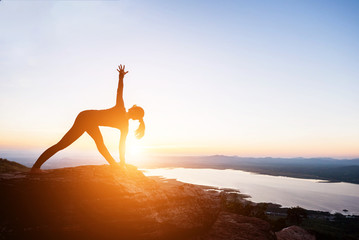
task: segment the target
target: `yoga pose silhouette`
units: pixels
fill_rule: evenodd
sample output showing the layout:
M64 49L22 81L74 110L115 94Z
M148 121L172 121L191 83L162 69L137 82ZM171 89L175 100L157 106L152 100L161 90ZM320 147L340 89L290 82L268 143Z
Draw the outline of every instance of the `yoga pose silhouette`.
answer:
M136 137L139 139L144 136L145 126L143 119L144 115L144 111L142 108L135 105L126 112L123 99L123 78L129 71L125 72L125 65L120 65L117 70L119 73L119 81L118 85L116 105L111 108L103 110L86 110L79 113L73 125L70 129L58 143L49 148L43 153L40 156L33 166L31 172L36 173L41 172L40 168L42 164L59 151L67 147L80 137L86 131L94 140L99 151L102 155L109 163L110 165L124 167L125 165L125 144L128 131L129 119L137 120L141 123L135 133ZM120 144L120 164L119 166L109 152L105 145L100 131L99 126L104 126L116 128L121 131Z

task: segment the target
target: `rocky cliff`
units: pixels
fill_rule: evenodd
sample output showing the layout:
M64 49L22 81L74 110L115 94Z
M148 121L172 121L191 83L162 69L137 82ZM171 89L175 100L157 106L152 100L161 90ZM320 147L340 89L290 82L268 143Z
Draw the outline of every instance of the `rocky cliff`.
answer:
M108 166L86 166L49 170L44 174L32 175L26 172L0 173L0 239L186 239L190 240L211 239L277 239L268 223L260 219L252 217L247 217L224 211L221 203L223 192L214 189L158 178L147 178L143 173L132 166L127 166L127 170L114 170Z

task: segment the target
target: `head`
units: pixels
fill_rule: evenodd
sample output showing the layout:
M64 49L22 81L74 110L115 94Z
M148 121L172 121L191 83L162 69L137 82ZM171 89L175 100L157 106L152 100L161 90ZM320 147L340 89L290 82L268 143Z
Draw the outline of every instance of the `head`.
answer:
M135 136L139 139L143 137L145 132L145 125L143 120L144 114L144 110L140 107L136 105L133 105L128 111L128 115L130 119L134 120L138 120L140 123L139 127L138 128L135 132Z

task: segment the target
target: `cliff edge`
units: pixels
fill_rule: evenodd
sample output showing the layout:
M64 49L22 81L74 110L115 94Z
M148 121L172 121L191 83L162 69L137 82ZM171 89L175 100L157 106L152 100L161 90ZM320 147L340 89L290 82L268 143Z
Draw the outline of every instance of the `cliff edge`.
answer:
M222 192L215 189L168 180L157 177L148 178L133 166L128 165L126 170L114 170L109 166L84 166L49 170L44 174L32 175L27 172L16 172L0 173L0 239L179 239L183 240L218 239L277 239L266 221L253 217L248 217L224 211L222 207Z

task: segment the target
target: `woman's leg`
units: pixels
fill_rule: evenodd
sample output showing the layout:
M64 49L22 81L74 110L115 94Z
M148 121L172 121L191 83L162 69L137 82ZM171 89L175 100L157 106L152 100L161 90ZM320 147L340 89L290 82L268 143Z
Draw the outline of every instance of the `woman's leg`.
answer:
M83 128L80 123L79 125L77 119L74 124L71 128L58 143L49 148L44 152L43 152L35 163L32 168L33 173L34 172L42 166L42 164L59 151L67 147L80 137L84 132Z
M102 156L107 160L110 165L112 165L116 166L117 164L116 162L109 152L104 143L102 135L99 129L99 127L95 126L97 127L92 127L86 130L88 134L92 137L95 142L98 149Z

